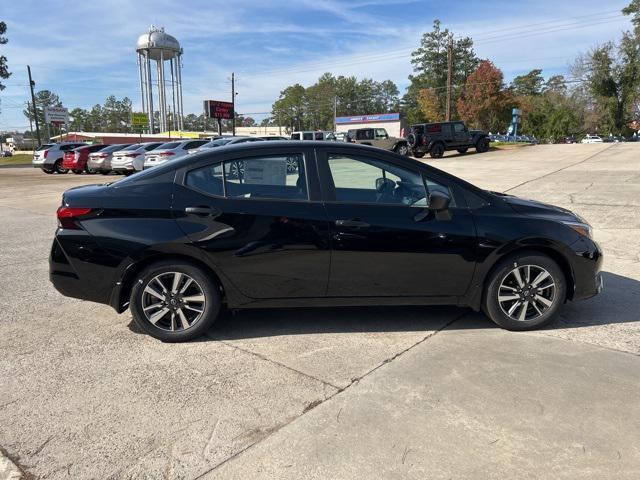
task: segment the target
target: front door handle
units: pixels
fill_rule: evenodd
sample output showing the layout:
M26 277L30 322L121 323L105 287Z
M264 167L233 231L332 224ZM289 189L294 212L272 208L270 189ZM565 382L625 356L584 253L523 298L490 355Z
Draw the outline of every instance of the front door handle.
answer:
M220 212L216 209L212 207L204 206L199 206L195 207L185 207L185 213L189 214L193 214L203 216L211 216L218 215Z
M339 227L358 228L367 228L371 225L367 223L358 219L350 219L346 220L344 219L340 219L335 221L335 225Z

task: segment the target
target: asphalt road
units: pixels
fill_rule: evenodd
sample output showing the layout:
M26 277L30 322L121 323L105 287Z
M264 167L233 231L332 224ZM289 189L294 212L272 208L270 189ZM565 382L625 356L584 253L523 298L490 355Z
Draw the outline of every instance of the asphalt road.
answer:
M558 322L539 332L514 333L501 330L477 313L455 308L360 308L251 311L225 318L222 327L201 340L186 344L164 344L134 330L129 312L119 316L108 307L62 297L48 283L47 260L61 193L72 186L106 180L102 177L45 175L32 169L0 169L0 447L27 472L41 478L479 478L640 478L640 178L640 144L540 146L481 154L454 155L428 162L484 187L569 207L590 221L605 252L605 292L589 301L566 305Z

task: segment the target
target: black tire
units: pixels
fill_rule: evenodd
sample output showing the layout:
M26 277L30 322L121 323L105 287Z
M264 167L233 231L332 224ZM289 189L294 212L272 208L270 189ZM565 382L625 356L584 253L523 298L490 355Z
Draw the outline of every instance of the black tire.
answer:
M417 135L414 133L410 133L407 138L408 144L413 148L417 145L418 139Z
M93 169L89 168L88 164L85 164L85 168L84 169L85 173L90 174L94 174L97 172Z
M68 169L64 168L62 164L62 159L60 159L55 162L54 167L55 172L59 174L66 174L68 173Z
M488 138L483 138L479 139L476 145L476 149L477 153L483 153L488 151L490 147L490 142Z
M424 152L413 152L412 156L416 158L423 158L425 154Z
M112 172L108 171L101 171L100 173L103 175L108 175Z
M437 143L432 146L430 150L430 154L431 158L442 158L444 154L445 150L444 145L441 143Z
M409 149L407 144L403 143L396 145L394 149L395 153L396 153L403 156L407 156L409 153Z
M42 171L46 174L53 174L54 172L54 170L52 170L42 169Z
M76 174L82 174L83 172L83 170L73 170L73 173Z
M460 148L456 150L461 154L465 154L468 150L468 148L466 147L464 148Z
M485 283L485 289L483 297L483 310L488 317L498 325L506 330L519 331L536 329L554 320L566 298L566 280L562 270L554 260L543 254L535 252L521 252L502 260L491 272ZM550 275L538 283L538 287L544 287L545 283L552 281L554 285L553 296L549 286L545 290L533 292L533 282L540 272L540 268ZM519 293L519 285L515 282L508 286L509 279L517 280L512 271L517 267L521 269L521 278L524 286ZM498 298L500 292L503 299L513 296L518 298L514 300L506 300L501 304ZM530 278L527 283L526 275L527 265L531 268ZM525 318L521 320L513 317L520 316L523 310ZM518 302L522 306L516 306L511 316L509 312ZM501 286L504 282L504 286L501 293Z
M136 279L130 296L130 308L135 322L143 331L156 338L166 342L179 342L192 340L202 335L212 327L220 311L221 301L218 285L201 268L186 262L169 260L152 264L141 272ZM145 292L146 287L157 277L164 275L171 280L174 272L180 273L193 279L187 295L195 290L199 295L200 290L204 296L204 307L188 328L182 328L177 309L175 315L175 324L172 323L172 315L174 311L169 306L169 296L164 300L169 310L155 325L150 321L143 309L143 303L149 298L157 302L154 297ZM181 299L186 297L176 295L179 310L189 313L186 308L179 308ZM173 286L160 278L169 290ZM158 285L154 281L155 291L160 291ZM173 331L169 330L173 324L177 328Z

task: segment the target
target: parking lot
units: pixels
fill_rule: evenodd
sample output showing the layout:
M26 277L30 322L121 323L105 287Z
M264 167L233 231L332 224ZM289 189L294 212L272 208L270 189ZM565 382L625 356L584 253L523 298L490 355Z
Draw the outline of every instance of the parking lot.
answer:
M480 314L464 309L411 307L260 310L226 314L221 326L197 342L166 345L134 329L129 312L118 316L111 308L63 297L49 284L47 259L56 222L55 213L64 189L113 177L78 175L46 175L33 168L0 169L0 270L0 448L27 472L41 478L565 478L640 478L640 191L640 143L578 145L544 145L480 154L448 154L441 160L423 160L480 186L566 207L588 219L605 253L604 293L592 299L564 306L560 321L538 332L514 333L499 329Z

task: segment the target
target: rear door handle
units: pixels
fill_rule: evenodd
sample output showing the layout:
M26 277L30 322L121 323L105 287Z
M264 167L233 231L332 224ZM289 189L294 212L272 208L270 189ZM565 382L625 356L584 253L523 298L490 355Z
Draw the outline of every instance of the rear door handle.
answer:
M335 225L339 227L360 228L367 228L371 225L367 223L358 219L350 219L346 220L344 219L340 219L335 221Z
M203 216L211 216L218 215L220 212L216 209L211 207L203 206L199 206L195 207L185 207L185 213L189 214L193 214Z

